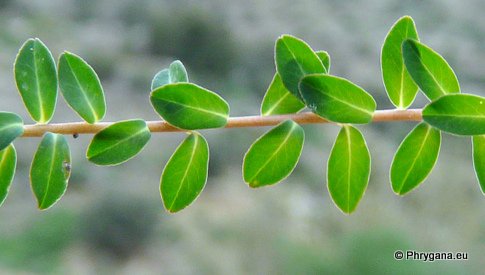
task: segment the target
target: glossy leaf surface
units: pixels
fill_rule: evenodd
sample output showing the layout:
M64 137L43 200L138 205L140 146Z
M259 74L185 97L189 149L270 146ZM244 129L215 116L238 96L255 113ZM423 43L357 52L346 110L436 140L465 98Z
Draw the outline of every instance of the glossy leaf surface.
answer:
M43 138L35 154L31 167L30 174L31 186L38 203L38 208L42 210L49 208L53 205L62 197L66 190L71 171L71 160L69 147L66 138L62 135L50 133L46 133Z
M42 123L46 123L50 121L54 113L57 99L57 79L55 63L50 51L38 38L27 40L21 48L16 58L14 66L14 71L17 88L26 107L31 117L37 122Z
M14 177L16 166L17 160L16 151L13 145L11 145L6 148L0 151L0 207L5 200L7 196L12 182Z
M263 116L283 114L288 114L297 113L305 107L305 104L288 91L284 85L278 73L276 73L264 97L261 108L261 113Z
M473 160L475 172L482 192L485 196L485 135L481 135L479 136L473 136Z
M485 134L485 98L479 96L467 94L454 94L441 97L437 100L429 104L424 108L422 113L424 121L437 128L443 131L459 135L480 135Z
M186 70L183 64L178 59L170 64L169 69L164 69L157 73L154 77L151 84L151 91L159 87L163 86L167 84L182 82L188 82L188 75Z
M24 131L22 119L17 115L13 113L7 112L0 112L0 150L4 149L18 137L22 135Z
M312 50L310 46L302 40L289 35L282 35L276 42L275 55L277 71L281 78L285 86L291 93L302 101L304 101L299 91L298 85L300 81L305 75L317 73L326 73L325 69L316 53Z
M332 199L339 209L348 214L354 211L364 194L368 184L371 167L371 158L365 140L359 130L349 125L343 127L339 133L331 151L327 166L327 173L328 189Z
M141 120L128 120L115 123L98 132L93 138L88 148L86 155L89 161L99 165L117 165L127 161L137 155L144 147L148 142L151 136L150 131L145 121Z
M358 86L347 80L339 77L322 74L317 74L304 77L300 84L300 90L306 104L314 113L324 118L334 122L347 123L368 123L372 120L373 114L376 108L376 103L370 94Z
M208 145L204 137L197 133L192 133L181 143L167 163L161 176L160 191L166 210L172 213L180 211L192 203L199 195L203 189L206 183L208 173L209 153Z
M422 183L430 173L435 165L439 155L441 140L441 135L440 131L432 127L426 123L420 123L408 134L399 147L395 155L391 166L390 173L391 184L394 192L400 195L404 195L412 190Z
M300 157L304 141L304 129L292 120L287 120L266 133L253 143L244 157L243 168L243 176L245 181L253 188L277 183L289 176L297 164Z
M183 129L193 130L195 129L218 128L226 125L229 114L229 107L226 101L215 93L194 84L188 83L175 83L165 85L152 91L150 99L153 107L160 116L173 126Z
M409 73L415 82L427 97L431 100L435 100L441 96L452 93L460 93L460 87L456 76L452 69L443 57L427 46L417 41L410 39L408 39L403 42L402 47L404 62Z
M392 103L399 108L404 109L410 106L414 100L418 91L418 88L409 74L404 64L402 50L402 43L407 39L411 39L418 40L418 36L414 22L412 18L408 16L404 16L395 23L387 35L382 48L381 55L381 65L383 81L388 95Z
M104 118L106 110L106 106L103 88L102 89L101 83L94 69L81 58L73 53L65 52L59 57L59 65L58 72L59 84L64 98L70 107L84 119L87 123L96 123Z

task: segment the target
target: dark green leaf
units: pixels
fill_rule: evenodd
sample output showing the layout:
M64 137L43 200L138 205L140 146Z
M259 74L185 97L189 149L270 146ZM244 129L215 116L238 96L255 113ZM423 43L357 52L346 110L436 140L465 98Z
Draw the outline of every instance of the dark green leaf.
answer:
M298 162L303 147L304 139L304 129L291 120L287 120L266 133L253 143L244 157L243 168L244 181L248 183L251 188L260 187L277 183L283 180L290 175Z
M164 69L157 73L152 80L151 89L152 90L165 85L168 84L182 82L189 82L187 72L183 64L178 59L170 64L169 69Z
M14 149L13 143L6 148L0 151L0 206L2 205L6 198L8 194L10 186L13 180L15 172L17 159L16 152L15 147Z
M150 97L152 105L159 115L169 123L177 128L192 130L196 129L217 128L225 126L229 115L229 107L225 100L215 93L191 83L175 83L165 85L156 89L152 92Z
M376 108L376 104L372 96L360 87L345 79L333 76L322 74L316 74L304 77L300 83L300 92L304 99L307 106L316 114L324 118L334 122L347 123L368 123L372 120L373 114Z
M148 142L151 136L150 131L145 121L136 119L137 120L130 120L122 121L112 124L96 134L93 138L88 148L86 155L89 161L99 165L117 165L127 161L137 155L144 147Z
M283 114L289 114L296 113L303 109L306 106L301 101L288 91L281 80L281 78L278 73L276 73L266 93L262 103L261 109L261 113L263 116Z
M334 144L329 157L327 171L328 190L334 202L343 212L348 214L354 211L364 194L368 184L371 167L371 161L369 152L364 138L359 130L349 125L345 125L340 131Z
M21 48L15 60L14 69L16 84L25 105L31 117L36 121L40 123L46 123L50 121L53 115L55 109L57 98L57 80L55 62L49 50L38 38L27 40Z
M59 67L58 72L59 84L64 98L70 107L75 111L88 123L95 123L104 118L106 107L104 93L99 79L93 68L77 55L65 51L59 58Z
M479 182L482 193L485 195L485 135L482 135L478 136L473 136L473 157L474 167L476 174L477 178Z
M415 188L426 179L432 170L438 158L441 141L441 135L440 131L435 129L426 123L421 123L413 129L403 141L399 147L396 153L391 166L390 175L391 182L394 192L400 195L404 195Z
M303 99L299 92L298 85L301 79L307 74L320 73L326 73L325 69L316 53L310 48L310 46L303 41L295 37L288 35L282 35L276 42L275 55L277 71L286 87L291 93L302 101Z
M30 177L32 189L37 200L39 209L44 210L55 204L63 195L66 191L70 174L71 160L69 146L64 136L58 134L46 133L43 138L36 152L31 166Z
M180 211L192 203L196 199L203 189L206 183L208 171L209 153L208 145L204 137L197 133L192 133L181 143L167 163L161 176L160 191L166 210L172 213Z
M330 71L331 63L331 59L329 53L325 51L317 51L316 53L318 57L322 63L323 67L324 65L325 73L327 73L327 75Z
M427 46L417 41L411 39L407 39L402 43L402 48L405 65L409 73L415 82L427 97L431 100L435 100L441 96L452 93L460 93L460 88L457 78L452 69L444 58Z
M413 39L418 40L418 36L414 22L412 18L408 16L404 16L395 23L389 32L384 42L381 53L381 65L383 81L388 95L392 103L398 108L405 109L411 105L415 98L418 90L418 88L409 74L404 64L402 50L402 44L407 39Z
M485 134L485 98L479 96L467 94L454 94L450 95L446 95L429 104L424 108L422 113L424 121L437 128L443 131L459 135L480 135Z
M0 112L0 150L4 149L18 137L22 135L24 131L22 119L17 115L13 113L7 112Z

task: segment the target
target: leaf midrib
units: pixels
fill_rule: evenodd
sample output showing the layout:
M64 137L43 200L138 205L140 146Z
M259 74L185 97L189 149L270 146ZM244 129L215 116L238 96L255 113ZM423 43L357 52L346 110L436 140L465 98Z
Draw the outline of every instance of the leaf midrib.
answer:
M146 132L146 129L144 128L136 132L132 135L130 135L109 146L105 147L104 149L99 151L94 155L87 157L90 159L92 159L99 156L100 155L113 148L127 141L140 135L145 132Z
M39 207L43 208L44 206L45 201L47 197L51 183L52 174L54 165L56 152L57 148L57 136L55 135L53 135L53 142L54 146L53 147L50 165L47 183L43 197L40 204L39 203Z
M38 42L34 40L33 44L34 49L32 55L33 53L33 61L34 73L36 82L37 94L40 106L39 105L40 116L39 120L42 122L45 122L44 105L40 86L39 79L37 61L36 57L37 47Z
M210 114L226 119L227 118L224 114L215 112L216 111L212 111L205 109L204 109L181 103L176 101L168 100L164 98L159 98L155 96L153 97L156 99L162 101L166 101L166 102L178 105L201 112L207 113Z

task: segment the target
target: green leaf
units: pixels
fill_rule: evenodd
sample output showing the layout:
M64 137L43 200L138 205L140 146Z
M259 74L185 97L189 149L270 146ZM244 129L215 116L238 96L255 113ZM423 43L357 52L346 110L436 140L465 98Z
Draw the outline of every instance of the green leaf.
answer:
M167 163L161 176L160 191L166 210L172 213L180 211L192 203L199 195L203 189L206 183L208 173L209 151L208 145L204 137L197 133L192 133L181 143Z
M38 38L27 40L21 48L16 58L14 66L14 71L17 88L30 115L36 122L43 123L48 123L51 119L54 113L57 99L57 80L55 63L50 51Z
M291 93L302 101L303 99L299 92L298 85L301 79L307 74L320 73L326 73L325 68L317 55L306 42L295 37L288 35L282 35L276 42L275 55L277 71L281 78L285 86Z
M169 69L164 69L157 73L154 77L151 84L151 91L159 87L163 86L167 84L182 82L189 82L187 72L183 64L178 59L170 64Z
M31 184L33 192L37 200L39 209L43 210L47 209L56 203L63 195L66 191L70 174L71 160L69 147L66 139L63 135L50 133L45 133L36 153L31 166L30 175Z
M0 150L4 149L18 137L22 135L24 131L22 119L17 115L13 113L7 112L0 112Z
M100 81L94 69L81 58L73 53L65 52L59 57L59 65L58 72L59 84L64 98L69 106L84 119L88 123L95 123L104 118L106 110L106 106L104 94Z
M6 148L0 151L0 206L2 205L6 198L8 194L10 186L13 180L15 172L17 160L16 151L12 144Z
M296 113L303 109L306 106L302 102L287 90L282 81L278 73L276 73L263 99L261 107L261 113L263 116L285 114L289 114Z
M226 125L229 114L229 107L226 101L215 93L194 84L188 83L176 83L164 85L152 91L150 99L153 107L160 116L173 126L183 129L191 130L222 127Z
M404 62L409 73L415 82L423 92L430 100L434 100L444 95L452 93L460 93L460 87L456 76L452 69L444 58L427 46L417 41L410 39L408 39L403 42L402 47Z
M253 188L260 187L277 183L289 176L297 164L301 154L304 142L304 129L292 120L287 120L266 133L253 143L244 157L243 168L243 176L245 181Z
M403 195L409 192L415 188L426 179L432 170L438 158L441 141L441 134L439 130L435 129L426 123L420 123L408 134L399 147L394 157L390 171L390 177L392 188L396 194Z
M328 73L330 72L331 63L331 59L329 53L325 51L317 51L315 52L318 57L322 63L323 67L324 65L325 73L329 74Z
M413 39L418 40L418 36L415 24L412 18L408 16L404 16L395 23L387 35L382 48L381 55L381 65L383 81L388 95L392 103L397 107L401 109L405 109L411 105L415 98L418 91L418 88L409 74L404 64L403 58L402 47L403 42L407 39Z
M300 83L300 90L306 104L314 113L330 121L342 123L368 123L372 120L373 114L376 108L376 103L370 94L358 86L347 80L339 77L322 74L315 74L304 77Z
M443 96L427 105L422 111L423 120L435 127L443 131L459 135L480 135L485 134L485 98L479 96L467 94L454 94Z
M482 135L478 136L473 136L472 140L473 148L473 159L474 167L476 174L477 178L479 182L482 193L485 195L485 135Z
M93 138L87 150L86 156L88 160L98 165L117 165L123 163L136 156L144 147L148 142L151 136L150 131L145 121L137 119L133 120L126 120L115 123L98 132Z
M332 148L328 162L327 172L328 190L334 202L343 212L348 214L354 211L364 194L368 184L371 167L371 158L364 138L359 130L349 125L342 127Z

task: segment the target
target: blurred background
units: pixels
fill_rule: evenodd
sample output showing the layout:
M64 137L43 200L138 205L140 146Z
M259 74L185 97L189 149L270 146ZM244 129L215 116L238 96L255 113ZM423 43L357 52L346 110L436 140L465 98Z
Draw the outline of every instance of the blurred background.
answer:
M69 139L73 157L72 175L67 193L56 206L45 212L38 211L30 188L28 174L31 159L40 139L20 139L15 142L18 153L18 170L9 195L0 211L0 273L45 274L355 274L479 274L485 269L485 199L478 186L471 160L470 139L444 135L440 156L434 171L419 188L405 197L397 197L390 188L388 172L393 155L399 144L416 123L382 123L359 127L366 137L372 154L372 174L368 189L356 212L349 216L343 215L333 204L325 187L326 162L338 129L335 125L306 125L307 138L300 163L288 179L276 186L252 190L242 181L241 166L244 153L253 141L268 129L229 129L204 131L211 147L209 178L205 190L194 204L176 215L169 215L164 211L159 194L159 178L164 165L184 135L176 133L154 135L146 149L132 161L116 167L98 167L89 163L84 157L90 136ZM275 71L273 56L274 42L279 35L289 33L306 40L316 50L327 50L332 58L332 74L348 78L370 92L376 99L379 109L392 108L382 84L379 61L381 45L391 25L402 15L411 15L416 21L421 40L442 54L457 72L463 91L485 96L485 1L421 0L365 1L312 0L230 1L217 0L179 1L77 0L21 1L1 0L0 5L0 110L18 112L27 123L32 123L15 88L12 69L16 52L27 38L38 37L48 45L56 58L64 49L79 54L93 66L101 78L106 94L108 110L105 122L132 118L159 119L148 102L152 75L179 58L187 67L191 81L217 92L231 104L231 116L258 114L260 102ZM431 263L393 260L393 251L399 250L468 252L469 261L438 261ZM60 97L53 122L80 121ZM413 107L422 107L427 101L419 95Z

